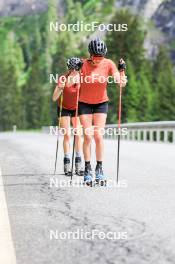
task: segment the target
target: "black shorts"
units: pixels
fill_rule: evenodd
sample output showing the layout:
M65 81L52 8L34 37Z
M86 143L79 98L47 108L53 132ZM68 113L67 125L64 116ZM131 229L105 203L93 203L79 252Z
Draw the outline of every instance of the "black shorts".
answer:
M79 107L78 111L79 115L90 114L100 113L104 113L107 114L108 110L108 102L105 102L97 104L89 104L81 102L79 102Z
M76 111L77 110L70 110L63 108L61 113L61 117L68 116L72 118L73 117L75 117ZM58 106L57 110L58 118L60 115L60 109Z

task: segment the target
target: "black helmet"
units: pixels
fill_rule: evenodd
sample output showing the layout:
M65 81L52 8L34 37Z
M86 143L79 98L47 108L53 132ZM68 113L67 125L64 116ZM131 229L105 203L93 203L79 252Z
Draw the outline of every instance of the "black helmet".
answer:
M89 43L88 48L90 55L96 55L105 56L107 52L107 48L105 43L101 40L98 38L97 38L93 40Z
M74 57L72 57L68 59L67 62L67 66L69 70L73 69L77 71L79 71L81 68L83 64L82 60L80 58Z
M126 65L125 61L121 58L118 63L118 70L121 71L125 71L126 69Z

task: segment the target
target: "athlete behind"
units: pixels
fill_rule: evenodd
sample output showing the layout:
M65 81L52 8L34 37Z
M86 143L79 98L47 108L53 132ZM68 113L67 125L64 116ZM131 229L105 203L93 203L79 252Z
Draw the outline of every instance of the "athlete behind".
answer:
M72 84L71 77L76 76L82 65L82 61L78 58L73 57L68 59L67 63L68 71L66 74L60 76L52 97L53 101L58 101L58 119L61 111L61 129L63 127L65 132L63 141L64 157L64 171L65 175L69 175L71 169L70 156L70 137L71 139L70 127L72 122L73 127L78 129L79 133L78 132L76 136L75 147L76 154L75 161L75 171L77 175L82 175L81 166L82 161L81 158L82 146L80 129L80 123L79 116L76 121L75 113L76 115L77 99L79 84L77 83ZM63 92L62 111L60 108L61 99L60 96Z
M84 137L83 150L84 154L85 164L84 180L87 185L91 185L93 180L92 176L91 161L91 146L92 136L94 136L95 143L96 147L96 160L97 162L95 170L95 178L96 182L102 184L106 181L106 177L103 172L103 157L104 149L103 136L101 132L104 127L105 127L108 109L107 83L107 78L110 76L114 78L115 82L120 83L120 75L117 68L115 64L112 60L105 58L107 52L107 48L105 43L98 38L89 43L88 49L90 54L90 58L83 60L83 66L81 70L81 76L83 77L83 81L81 81L81 85L79 101L79 114L81 123L84 129ZM122 81L122 87L126 86L126 77L124 76L121 81ZM94 131L90 133L94 124Z

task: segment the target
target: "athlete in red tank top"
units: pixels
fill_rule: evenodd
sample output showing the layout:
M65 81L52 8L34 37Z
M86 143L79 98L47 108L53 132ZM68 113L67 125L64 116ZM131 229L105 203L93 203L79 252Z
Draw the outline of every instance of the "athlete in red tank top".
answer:
M106 122L108 107L107 84L108 79L110 76L114 78L115 82L120 83L120 75L116 66L114 62L106 58L107 48L104 42L99 39L95 39L90 42L88 47L90 55L89 59L84 60L83 66L81 70L81 74L83 81L81 81L81 85L79 103L79 114L81 123L84 129L84 143L83 148L85 164L84 180L88 185L92 185L92 172L90 163L91 161L91 147L92 136L93 134L96 146L96 157L97 163L95 171L96 182L104 183L106 181L106 177L103 173L102 165L104 149L103 136L102 132L105 126ZM126 84L126 80L127 79L123 78L122 82L124 87ZM94 125L94 131L92 131L92 125Z
M67 60L67 65L69 70L67 73L60 76L56 87L53 94L53 101L58 101L58 119L61 113L61 118L60 122L61 128L64 128L64 138L63 142L64 156L64 172L67 176L71 171L70 152L70 141L71 133L70 128L71 122L74 128L76 128L78 133L76 134L75 147L76 154L75 161L75 170L78 175L82 174L81 169L81 154L82 150L81 135L81 128L80 124L79 117L76 117L77 99L79 84L71 84L68 77L77 75L77 65L81 62L79 58L71 58Z

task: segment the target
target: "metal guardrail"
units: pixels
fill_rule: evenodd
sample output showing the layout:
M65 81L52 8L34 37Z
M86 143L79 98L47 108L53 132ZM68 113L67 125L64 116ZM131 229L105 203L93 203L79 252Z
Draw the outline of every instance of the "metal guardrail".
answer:
M175 121L162 121L160 122L147 122L129 123L123 124L122 123L121 128L127 128L127 135L122 135L122 139L126 140L137 141L152 142L175 143ZM106 128L117 129L117 125L106 125ZM117 138L117 135L109 136L106 133L105 138L109 138L113 139Z
M147 122L129 123L123 124L121 125L121 129L127 129L127 134L123 135L121 135L122 140L135 141L147 142L170 143L175 143L175 121L162 121L160 122ZM118 134L118 130L117 125L113 124L107 124L105 128L106 132L110 130L110 133L105 133L104 138L109 139L117 139ZM42 132L47 133L51 132L50 131L50 127L46 126L42 128Z

